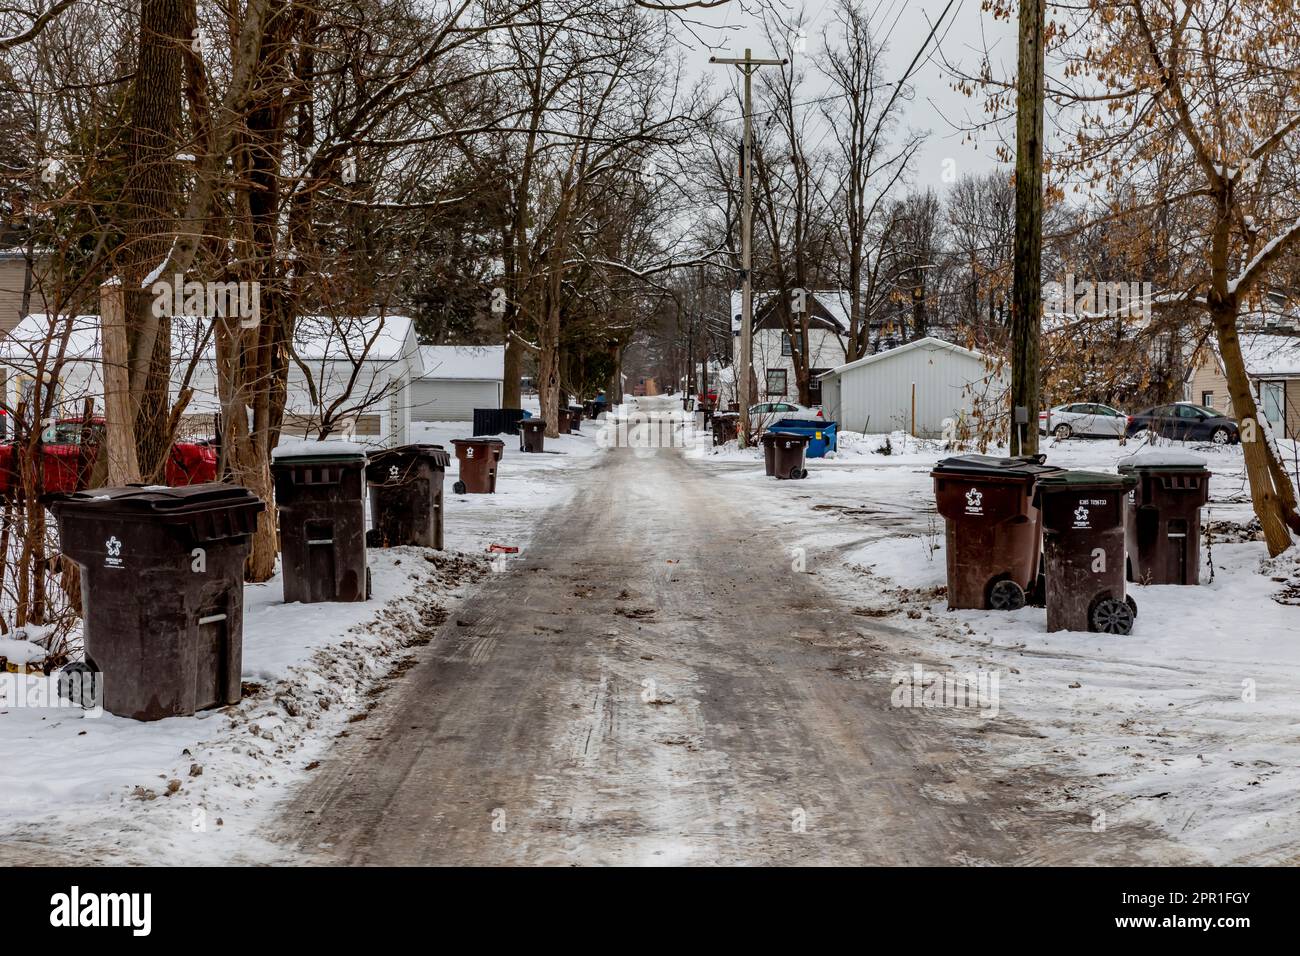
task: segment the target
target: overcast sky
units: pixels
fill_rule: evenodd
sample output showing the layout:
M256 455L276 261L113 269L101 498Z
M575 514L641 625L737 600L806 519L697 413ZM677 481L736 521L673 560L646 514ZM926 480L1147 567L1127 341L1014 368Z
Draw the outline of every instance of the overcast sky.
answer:
M906 110L906 123L916 130L929 132L928 140L916 158L913 180L917 186L943 189L952 174L983 173L998 167L989 133L977 144L971 144L957 127L983 115L981 100L956 93L935 49L941 46L943 58L974 70L986 45L993 52L995 73L1013 74L1016 54L1016 23L998 22L980 11L980 0L953 0L951 9L910 81L916 96ZM899 79L921 47L933 24L948 3L942 0L862 0L863 10L872 11L872 25L878 37L887 37L887 80ZM725 69L707 64L710 43L726 47L726 55L741 55L748 44L756 57L773 55L756 17L745 13L736 0L721 7L700 13L699 41L682 35L701 73ZM834 21L832 0L810 0L806 5L806 56L817 57L823 27ZM821 91L821 77L811 65L807 71L809 99ZM826 134L824 121L813 127L815 138ZM794 10L793 0L786 9Z

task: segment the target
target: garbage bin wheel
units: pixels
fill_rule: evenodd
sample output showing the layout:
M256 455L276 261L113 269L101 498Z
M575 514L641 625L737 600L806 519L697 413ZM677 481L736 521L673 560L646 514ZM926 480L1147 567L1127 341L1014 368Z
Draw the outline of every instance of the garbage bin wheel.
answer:
M1130 633L1134 622L1134 610L1126 601L1109 598L1105 598L1095 604L1090 615L1091 628L1094 632L1126 635Z
M1072 434L1072 427L1063 423L1058 425L1053 429L1053 433L1056 439L1061 440L1065 440L1070 438Z
M467 487L464 481L458 479L453 485L453 492L458 495L463 495L467 493Z
M73 662L61 669L58 679L58 691L60 698L66 699L84 709L94 708L97 704L97 685L100 678L97 669L92 662Z
M989 605L993 610L1013 611L1024 607L1026 603L1026 595L1024 589L1015 581L1004 579L994 583L989 594Z
M797 466L790 471L790 478L797 480L805 478L808 473L806 469L802 469Z
M1138 611L1136 602L1132 596L1126 595L1124 600L1129 607L1135 620Z

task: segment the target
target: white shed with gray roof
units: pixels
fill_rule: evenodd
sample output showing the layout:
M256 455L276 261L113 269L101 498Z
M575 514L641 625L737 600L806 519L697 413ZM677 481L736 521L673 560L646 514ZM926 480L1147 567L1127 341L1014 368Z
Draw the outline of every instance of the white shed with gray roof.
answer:
M500 408L502 404L505 346L422 346L421 351L425 375L414 382L411 415L414 421L472 421L474 408Z

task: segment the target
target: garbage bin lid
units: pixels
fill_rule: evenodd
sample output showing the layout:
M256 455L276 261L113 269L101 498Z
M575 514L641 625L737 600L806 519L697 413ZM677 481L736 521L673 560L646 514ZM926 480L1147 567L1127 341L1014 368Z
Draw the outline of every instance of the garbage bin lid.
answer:
M394 447L374 450L369 453L368 460L372 463L393 456L420 457L431 459L434 464L445 466L449 463L450 457L443 446L430 443L414 443Z
M1207 460L1191 453L1176 450L1150 449L1139 452L1120 461L1117 467L1120 472L1135 470L1184 471L1203 471L1207 469Z
M57 510L70 507L79 510L92 509L108 514L138 514L148 512L173 515L182 515L190 512L211 510L215 507L246 507L255 503L259 510L264 503L244 486L216 482L174 487L136 485L90 489L51 497L51 507Z
M1059 467L1044 464L1045 455L1009 457L1000 457L973 454L951 457L938 461L931 474L946 473L955 473L963 475L983 475L991 477L1016 478L1029 478L1062 472Z
M296 464L324 462L358 462L366 460L367 448L359 443L344 441L324 440L326 441L296 441L277 446L272 453L272 463L289 462Z
M1131 487L1138 482L1133 474L1116 474L1075 470L1059 470L1053 473L1042 476L1038 479L1036 490L1045 492L1093 489L1100 490L1123 489Z

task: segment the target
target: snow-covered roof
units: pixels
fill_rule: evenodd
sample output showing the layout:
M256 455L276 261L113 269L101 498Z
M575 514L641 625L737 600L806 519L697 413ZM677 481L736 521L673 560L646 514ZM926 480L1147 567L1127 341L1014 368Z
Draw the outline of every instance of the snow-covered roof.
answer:
M388 316L342 317L301 316L295 323L294 348L303 361L329 359L348 361L387 362L406 359L419 370L419 349L414 340L412 320L406 316ZM0 335L0 362L19 368L33 366L47 340L68 334L68 345L64 354L67 360L98 361L100 354L100 321L98 315L58 316L31 314L6 335ZM214 336L207 335L209 319L190 316L179 316L172 319L173 355L189 359L201 346L204 357L215 357Z
M1300 376L1300 337L1288 335L1261 333L1243 333L1239 339L1244 362L1248 375L1255 378L1274 376L1283 377Z
M421 346L420 350L423 364L425 379L499 381L504 379L505 346Z
M916 349L925 349L935 351L945 351L983 361L985 357L982 353L933 337L925 337L888 350L872 354L830 370L819 376L821 379L842 374L846 371L889 360Z
M830 317L839 327L842 332L848 332L851 307L847 290L809 290L808 296L821 306ZM740 290L733 290L731 294L731 330L734 336L740 332L743 295ZM777 293L773 290L755 291L753 293L753 310L756 317L762 309Z

